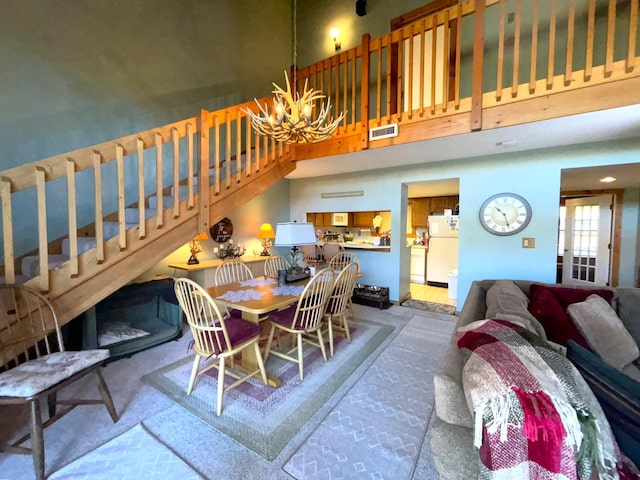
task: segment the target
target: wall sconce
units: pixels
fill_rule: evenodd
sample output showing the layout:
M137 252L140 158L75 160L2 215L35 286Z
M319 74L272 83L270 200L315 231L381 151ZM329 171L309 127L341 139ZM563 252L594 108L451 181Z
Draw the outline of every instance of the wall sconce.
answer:
M334 42L335 47L335 51L339 51L341 48L341 43L339 37L340 32L338 28L332 28L330 31L330 35Z
M191 265L195 264L199 264L199 262L196 255L202 251L201 247L200 242L208 239L209 238L206 232L202 232L192 239L190 243L190 249L191 255L188 260L187 264Z
M271 239L275 239L276 235L270 223L266 223L261 225L260 229L256 237L261 240L263 250L260 255L263 256L271 256L268 250L272 245Z

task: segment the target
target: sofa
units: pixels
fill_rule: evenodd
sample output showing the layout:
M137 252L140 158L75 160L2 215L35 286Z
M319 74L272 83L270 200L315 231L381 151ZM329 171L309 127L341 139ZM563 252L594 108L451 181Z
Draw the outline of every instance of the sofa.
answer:
M523 458L521 469L499 471L499 463L513 451L498 451L511 441L531 444L532 430L521 432L528 427L525 403L520 401L517 418L510 423L500 405L478 411L479 392L492 400L489 387L494 385L491 380L483 381L488 362L482 356L491 357L492 376L496 371L513 381L509 392L500 398L519 398L519 381L537 368L529 359L512 361L513 352L529 351L535 359L544 357L548 365L556 365L568 379L573 397L595 420L598 434L610 434L615 460L623 472L619 478L640 478L633 463L640 465L640 354L640 288L581 287L516 280L474 280L461 311L449 345L434 377L436 417L432 420L431 445L435 465L442 479L501 478L555 478L532 472L540 466ZM597 478L597 469L592 465L593 471L588 469L570 473L568 477L581 478L580 473ZM602 452L606 451L606 442L599 436L595 442ZM488 409L495 429L490 434L486 414ZM511 456L508 461L512 467L519 462ZM540 377L555 378L556 374L542 375L536 372ZM545 456L554 456L547 446ZM522 364L529 368L522 375ZM573 427L564 425L566 434ZM573 410L566 418L575 417Z

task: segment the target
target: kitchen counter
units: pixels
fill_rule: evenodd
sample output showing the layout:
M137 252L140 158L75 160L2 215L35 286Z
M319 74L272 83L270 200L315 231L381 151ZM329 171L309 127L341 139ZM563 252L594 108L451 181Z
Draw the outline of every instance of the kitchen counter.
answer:
M343 242L342 244L345 249L354 249L367 250L385 252L390 252L390 246L378 246L371 244L360 243L352 242Z

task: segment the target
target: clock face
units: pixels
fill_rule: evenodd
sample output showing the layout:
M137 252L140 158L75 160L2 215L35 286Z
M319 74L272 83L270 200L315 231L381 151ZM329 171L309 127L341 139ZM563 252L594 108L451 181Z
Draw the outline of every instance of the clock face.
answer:
M483 227L489 232L493 234L502 236L513 235L523 230L527 226L531 219L532 213L529 203L522 197L516 194L510 193L502 193L491 196L487 199L480 208L479 215L480 221Z

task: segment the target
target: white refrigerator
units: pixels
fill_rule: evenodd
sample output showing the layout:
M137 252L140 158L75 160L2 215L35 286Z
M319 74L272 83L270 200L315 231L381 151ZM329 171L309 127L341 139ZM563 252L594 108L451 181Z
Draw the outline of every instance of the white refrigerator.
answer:
M459 218L457 215L443 216L428 216L429 234L429 240L427 256L426 278L428 285L444 287L448 286L450 271L458 269L459 227Z

